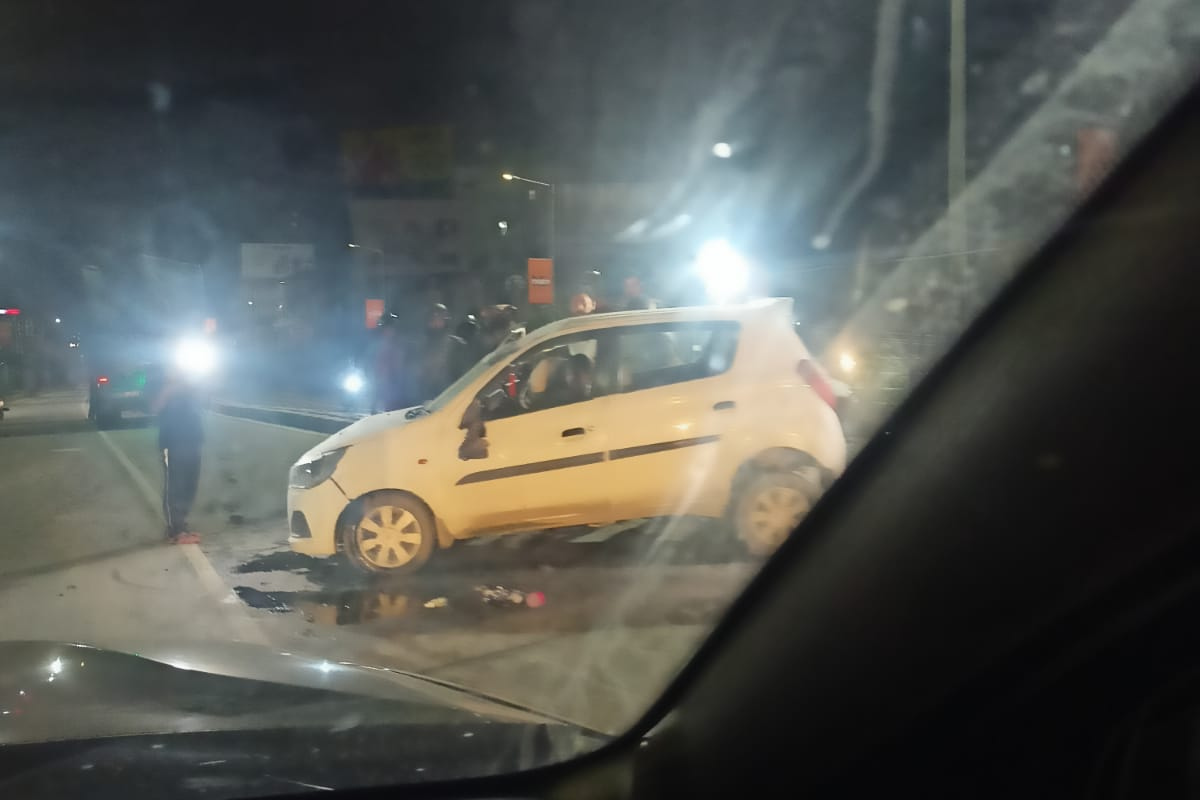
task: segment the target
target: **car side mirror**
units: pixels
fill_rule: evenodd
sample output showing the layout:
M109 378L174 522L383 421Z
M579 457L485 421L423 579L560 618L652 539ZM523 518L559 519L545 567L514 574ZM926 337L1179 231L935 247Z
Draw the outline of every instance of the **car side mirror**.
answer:
M488 458L488 443L486 437L486 426L484 422L482 404L479 400L475 398L469 405L461 418L459 428L466 431L464 438L459 447L458 453L460 460L471 460Z
M477 426L483 426L484 423L482 402L476 397L468 406L465 410L460 421L459 429L469 431Z

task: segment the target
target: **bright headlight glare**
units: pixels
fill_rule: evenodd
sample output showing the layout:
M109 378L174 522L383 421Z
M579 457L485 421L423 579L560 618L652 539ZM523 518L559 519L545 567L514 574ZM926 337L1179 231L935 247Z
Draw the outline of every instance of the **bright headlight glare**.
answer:
M216 362L216 351L211 343L202 339L189 338L181 341L177 344L175 351L175 364L181 370L189 374L199 376L208 374L214 369Z
M296 464L291 468L289 476L289 485L296 488L311 488L320 484L332 476L338 463L344 455L348 448L341 448L324 453L316 459L311 461Z
M739 253L725 239L716 239L705 243L698 252L695 266L711 300L718 303L728 302L742 295L746 290L749 279L749 265L745 258Z

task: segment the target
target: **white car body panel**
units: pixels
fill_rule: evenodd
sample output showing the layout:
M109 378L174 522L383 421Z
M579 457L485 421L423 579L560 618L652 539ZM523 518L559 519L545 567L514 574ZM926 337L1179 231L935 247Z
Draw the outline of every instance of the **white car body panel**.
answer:
M287 513L302 512L312 536L289 539L294 550L317 556L333 555L337 549L335 523L348 503L373 491L401 490L420 498L434 513L443 541L507 531L589 524L664 514L721 515L726 510L736 470L756 455L773 448L787 448L809 454L827 477L839 475L845 466L846 445L836 413L807 386L796 365L809 355L790 327L791 301L773 300L728 307L670 309L597 315L558 321L527 336L512 356L493 365L432 413L409 417L408 410L367 417L323 441L298 460L302 464L338 448L347 448L331 479L311 489L289 489ZM515 358L558 337L585 331L629 331L631 326L681 322L736 322L739 326L736 353L729 368L720 374L609 395L487 422L487 458L460 460L461 418L478 393Z

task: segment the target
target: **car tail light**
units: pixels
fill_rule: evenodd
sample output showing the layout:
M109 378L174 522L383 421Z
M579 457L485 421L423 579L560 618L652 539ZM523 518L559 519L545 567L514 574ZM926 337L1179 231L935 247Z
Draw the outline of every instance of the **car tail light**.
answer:
M818 366L810 360L803 360L798 363L797 370L799 374L813 391L828 405L836 411L837 407L837 398L833 388Z
M101 375L96 380L97 385L103 385L109 383L109 377Z

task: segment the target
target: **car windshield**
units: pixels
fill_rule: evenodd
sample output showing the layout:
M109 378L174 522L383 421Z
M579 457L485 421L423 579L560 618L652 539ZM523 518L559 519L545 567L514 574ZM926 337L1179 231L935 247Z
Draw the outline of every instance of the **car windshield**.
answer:
M259 752L282 764L290 741L336 787L466 777L537 766L584 752L638 722L780 545L805 536L807 515L940 357L1200 75L1200 5L1193 0L764 0L740 6L719 0L500 0L475 4L255 2L238 9L130 0L117 12L89 2L56 1L0 7L0 454L0 742L37 743L211 732L210 797L297 790L295 784L245 785L233 779L227 752ZM31 775L0 771L0 791L36 797ZM219 737L282 729L294 733L244 746ZM58 754L30 751L24 763L57 763ZM62 768L88 785L104 772Z
M510 358L519 350L521 343L518 338L504 343L495 350L487 354L472 367L456 379L433 399L424 404L425 409L432 413L439 410L456 397L468 386L476 382L481 376L492 368L506 359Z

